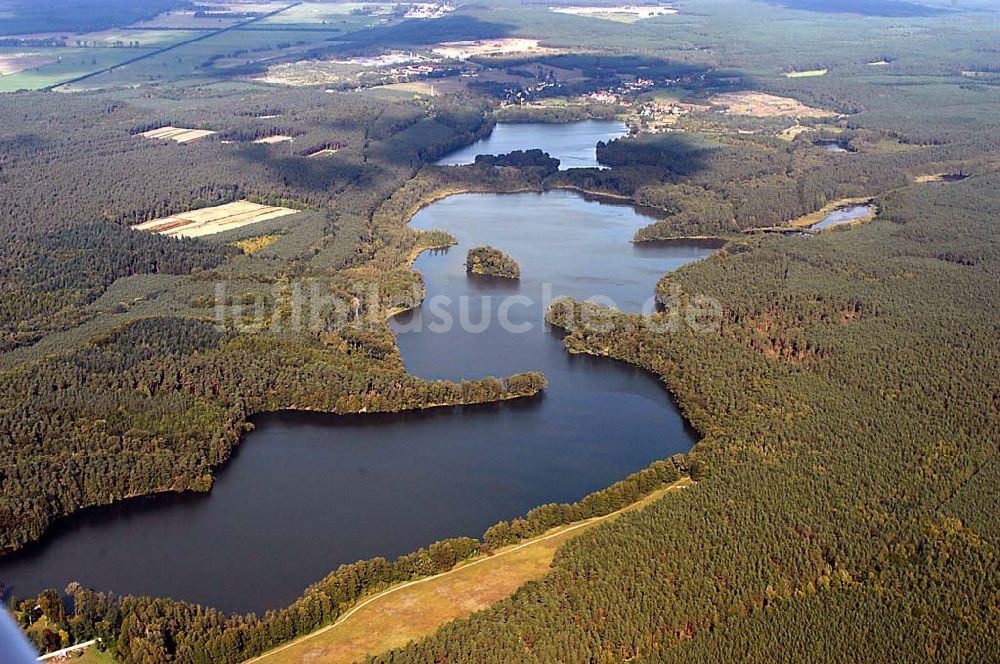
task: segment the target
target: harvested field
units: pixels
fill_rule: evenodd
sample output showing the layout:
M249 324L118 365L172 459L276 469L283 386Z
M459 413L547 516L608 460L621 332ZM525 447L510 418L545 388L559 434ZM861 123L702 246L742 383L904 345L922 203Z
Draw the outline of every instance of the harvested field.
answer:
M354 80L364 68L354 65L347 65L333 61L307 59L294 62L287 62L269 66L266 72L254 79L267 83L295 86L302 86L327 84L350 80Z
M185 144L191 143L216 133L215 131L166 126L139 134L144 137L165 140L172 140L178 143Z
M293 137L285 135L273 135L254 140L253 143L258 144L274 144L294 141Z
M58 57L37 53L20 53L8 55L0 55L0 76L4 76L39 67L43 65L52 63L57 61Z
M234 25L242 19L222 16L195 16L196 10L174 10L159 15L152 19L136 23L133 27L144 28L157 28L207 30L215 30Z
M551 7L550 12L559 13L625 22L633 22L659 16L678 14L678 10L674 8L665 6L625 5L621 6L577 6Z
M297 213L294 209L262 205L246 201L239 201L222 205L190 211L142 223L131 227L137 230L153 232L174 237L201 237L238 228L287 215Z
M819 69L815 70L795 71L784 73L785 78L798 78L822 76L826 74L829 71L826 69Z
M307 155L308 158L319 158L335 154L338 150L334 148L323 148Z
M397 90L430 96L436 96L442 94L450 94L462 91L466 88L465 81L456 77L450 77L448 78L429 80L420 80L401 83L395 83L379 86L382 89L393 90Z
M198 8L207 12L229 12L244 13L267 14L288 6L291 3L277 2L263 2L255 3L233 2L208 2L202 1L197 3Z
M715 96L710 100L713 105L726 107L724 112L731 115L743 115L757 117L824 117L836 114L831 112L808 106L795 99L762 93L748 92L723 93Z
M476 56L484 55L549 52L554 53L559 50L540 46L539 40L516 38L504 38L500 39L492 39L468 41L444 42L433 48L433 52L445 58L463 60Z

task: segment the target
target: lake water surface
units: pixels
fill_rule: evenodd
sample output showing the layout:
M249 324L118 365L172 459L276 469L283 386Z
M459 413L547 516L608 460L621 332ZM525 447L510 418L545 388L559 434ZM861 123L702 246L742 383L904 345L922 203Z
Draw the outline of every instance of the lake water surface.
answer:
M868 216L873 213L873 206L866 204L861 205L853 205L835 210L830 213L820 221L809 228L816 229L821 229L851 222Z
M709 254L713 248L700 244L634 245L629 242L635 230L651 221L631 208L588 201L574 193L557 191L540 194L454 196L422 209L411 222L415 227L449 229L461 243L447 251L424 253L414 265L425 277L428 300L421 308L398 316L392 323L409 370L422 377L460 379L535 370L544 371L550 384L541 397L479 407L447 408L397 415L336 416L310 413L277 413L254 418L257 426L219 473L212 493L156 496L88 510L58 522L42 541L0 561L0 579L20 597L77 580L90 587L124 593L167 596L211 605L229 611L261 611L286 605L340 564L375 556L395 557L449 536L480 536L486 527L547 502L576 500L660 459L688 449L696 439L661 386L650 374L610 360L567 354L559 333L543 324L544 302L549 295L603 296L622 309L638 312L648 305L657 279L665 272ZM522 280L513 283L467 276L463 264L466 250L475 244L491 244L511 254L522 266ZM518 331L506 330L496 322L502 307ZM434 331L446 312L455 322L445 331ZM483 332L472 331L488 311L491 319ZM561 133L571 124L547 127Z
M557 124L525 123L498 123L490 135L445 156L436 163L440 165L460 165L473 163L476 156L482 154L503 154L511 151L538 148L561 160L559 169L597 167L596 144L600 141L607 141L628 135L628 127L621 121L589 120L580 122Z

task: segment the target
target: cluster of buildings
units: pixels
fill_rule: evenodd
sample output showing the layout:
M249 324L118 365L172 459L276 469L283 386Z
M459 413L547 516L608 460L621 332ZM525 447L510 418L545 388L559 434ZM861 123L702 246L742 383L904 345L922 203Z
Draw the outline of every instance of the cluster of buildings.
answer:
M589 99L603 103L615 103L629 106L630 102L623 98L628 95L649 91L655 87L655 82L649 79L637 78L633 81L624 83L614 88L607 90L596 91L588 95ZM673 83L668 80L668 84Z

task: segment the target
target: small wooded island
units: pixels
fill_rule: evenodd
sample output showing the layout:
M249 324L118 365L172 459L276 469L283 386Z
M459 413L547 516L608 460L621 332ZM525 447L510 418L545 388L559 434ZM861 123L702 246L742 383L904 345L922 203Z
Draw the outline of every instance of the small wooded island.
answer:
M469 273L511 279L520 279L520 268L517 262L509 255L491 246L478 246L469 250L466 262L466 268Z

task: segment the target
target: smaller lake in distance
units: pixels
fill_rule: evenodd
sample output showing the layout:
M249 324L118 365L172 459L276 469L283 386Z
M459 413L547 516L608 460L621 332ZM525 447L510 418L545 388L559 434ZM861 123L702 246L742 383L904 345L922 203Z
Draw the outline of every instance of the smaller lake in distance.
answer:
M620 121L589 120L578 122L557 124L523 123L498 123L490 135L441 158L435 165L460 165L473 163L478 154L504 154L512 151L538 148L560 160L560 169L599 167L596 156L596 144L600 141L608 141L628 135L628 127Z
M838 153L849 153L852 151L840 141L834 140L827 140L825 141L817 141L814 145L822 148L829 152Z
M809 228L816 229L821 229L851 222L871 215L874 211L873 206L866 204L862 205L853 205L833 211L820 221Z

